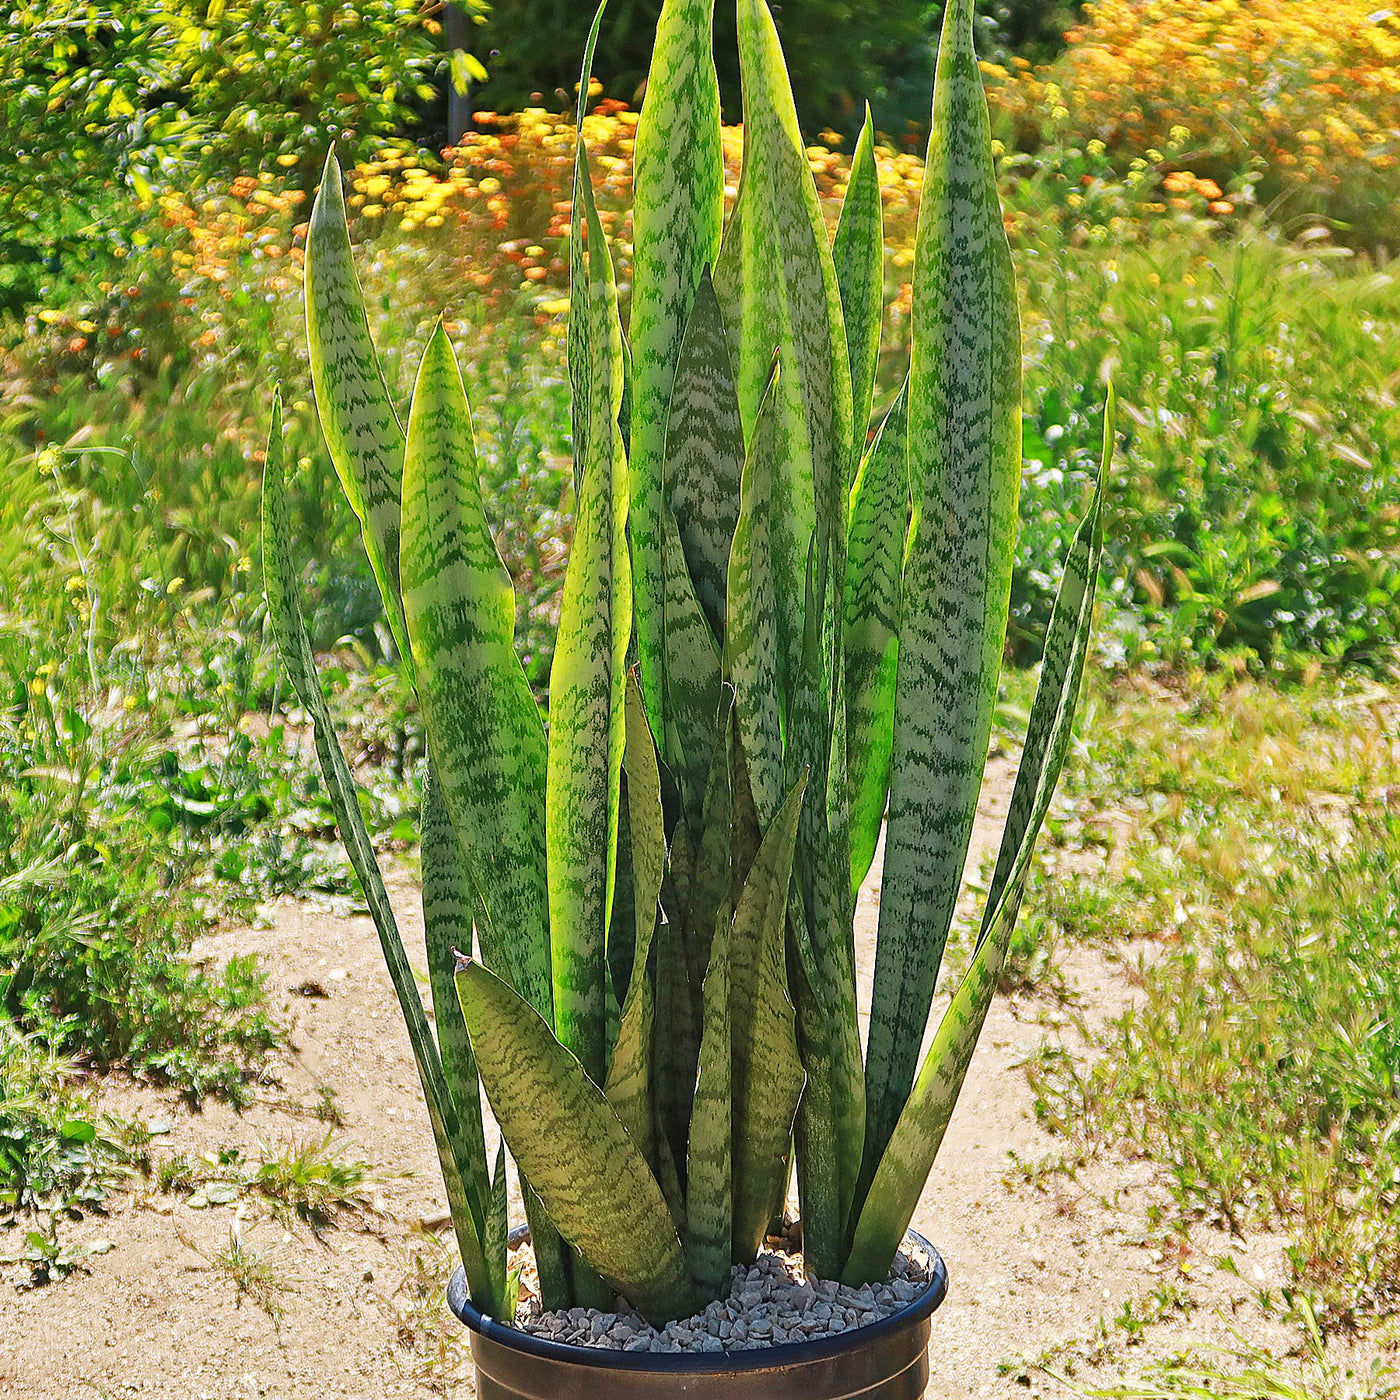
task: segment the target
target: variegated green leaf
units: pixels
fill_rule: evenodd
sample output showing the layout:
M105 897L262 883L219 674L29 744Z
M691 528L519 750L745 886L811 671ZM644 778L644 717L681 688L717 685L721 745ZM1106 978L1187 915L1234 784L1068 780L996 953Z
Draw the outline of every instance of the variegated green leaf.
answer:
M1001 973L1021 902L1032 853L1072 738L1073 720L1086 657L1103 536L1103 500L1113 443L1113 402L1111 390L1105 420L1104 452L1095 499L1072 544L1048 629L1040 678L1028 725L1026 741L973 962L943 1019L879 1167L860 1217L844 1279L855 1284L883 1278L911 1219L946 1130Z
M735 1261L753 1260L774 1212L780 1208L788 1174L792 1126L805 1077L796 1042L795 1013L788 994L784 935L788 889L806 775L790 791L759 848L734 914L729 944L730 1018L733 1041L732 1081L733 1119L733 1247Z
M868 1123L863 1179L871 1179L912 1084L937 974L960 883L987 752L1007 621L1020 474L1020 338L1013 270L997 195L987 110L973 39L974 0L952 0L946 10L935 84L933 120L916 241L908 432L912 515L903 582L889 807L867 1069Z
M1076 532L1048 626L1036 696L1028 720L1021 761L1019 765L978 941L986 939L991 920L1017 864L1026 862L1058 778L1076 706L1102 552L1104 498L1115 446L1116 395L1111 382L1107 388L1099 475L1091 510Z
M564 1238L654 1322L685 1315L695 1304L676 1228L656 1179L604 1095L531 1006L481 965L467 960L459 969L456 983L487 1096L513 1155L540 1195Z
M863 464L853 490L845 592L845 654L851 892L858 892L874 857L889 790L904 541L909 515L907 456L907 382L889 411Z
M460 848L430 762L425 776L420 837L422 874L421 898L430 989L440 1060L469 1148L477 1198L486 1204L494 1200L483 1133L478 1073L456 993L454 980L457 949L471 946L474 897ZM503 1243L498 1258L487 1248L487 1258L503 1284L506 1258Z
M739 505L739 490L745 455L737 395L719 304L707 269L701 276L681 345L666 430L663 479L665 501L675 519L697 598L717 638L724 638L726 573Z
M625 707L626 733L627 817L632 855L635 927L632 968L606 1084L607 1098L649 1162L654 1161L654 1115L649 1081L653 994L648 965L665 867L665 843L658 762L638 682L629 673Z
M713 0L665 0L659 19L650 74L635 139L633 186L634 265L629 334L636 365L631 406L631 535L636 583L636 626L642 687L652 728L663 745L670 745L661 720L663 674L663 614L669 590L663 566L663 452L671 391L685 324L703 269L715 261L722 229L724 172L720 130L720 108L711 37ZM663 748L668 762L676 762L668 747Z
M318 411L327 448L348 499L361 524L365 545L399 652L407 660L409 649L399 592L400 492L405 442L371 336L348 234L340 168L333 149L328 155L307 231L305 300L310 366Z
M738 516L729 556L727 592L728 618L724 635L724 672L735 693L735 719L760 829L767 830L783 801L782 688L779 673L778 622L771 559L771 491L775 468L778 405L775 387L782 371L775 357L743 467Z
M864 122L852 159L848 184L833 245L833 255L845 323L853 405L853 437L849 468L853 475L864 451L871 413L883 311L883 210L873 147L875 131L868 103Z
M482 1170L472 1157L472 1142L462 1128L404 948L361 813L357 790L336 736L316 669L298 598L298 572L292 556L285 492L281 398L274 405L265 463L261 538L269 618L279 649L301 705L311 715L317 758L344 845L368 905L407 1029L425 1099L457 1239L472 1296L484 1309L498 1307L497 1276L488 1261L482 1236L487 1204L476 1196L475 1184Z
M500 1286L496 1296L501 1300L499 1316L505 1319L514 1319L515 1298L518 1294L518 1273L513 1285L507 1271L509 1235L508 1184L506 1170L506 1147L503 1138L498 1144L494 1170L489 1182L484 1240L484 1250L492 1268L498 1271ZM473 1059L472 1076L472 1090L478 1097L478 1104L474 1106L479 1113L479 1085ZM459 1004L456 1015L461 1014Z
M652 1030L651 1062L658 1159L668 1158L673 1175L684 1164L689 1132L689 1118L697 1071L700 1030L696 1008L696 989L692 987L675 894L669 880L663 890L663 904L672 916L660 919L654 933L655 983L655 1011ZM672 859L685 840L684 825L677 825ZM674 1191L667 1190L668 1200L684 1199L678 1182Z
M401 573L407 622L430 751L448 812L467 861L472 886L480 899L478 924L484 952L534 1006L551 1014L544 829L546 753L543 723L514 649L514 593L483 513L469 407L447 335L439 325L424 352L411 407L405 468Z
M729 909L720 910L711 941L710 961L703 988L703 1025L697 1081L691 1117L687 1169L686 1252L692 1278L706 1296L718 1296L728 1275L732 1252L733 1218L731 1147L732 1130L729 935Z
M717 724L721 679L720 657L713 634L695 595L675 519L663 505L661 523L663 542L661 557L665 588L664 673L665 757L680 787L686 819L694 832L702 830L705 793L717 748Z
M632 591L626 532L627 466L617 419L623 388L621 336L612 263L591 192L586 151L580 141L581 198L588 224L588 319L592 378L586 390L589 407L588 454L581 471L574 534L564 585L551 674L547 793L548 894L554 981L554 1017L560 1039L577 1057L597 1084L603 1084L607 1071L606 934L611 913L623 747L625 664L631 629Z
M575 160L569 247L571 301L568 326L567 353L571 392L571 418L575 493L579 490L583 468L588 458L590 428L593 412L589 394L595 375L592 322L587 296L581 298L576 294L590 285L585 240L588 205L592 203L593 194L583 137L583 124L591 82L594 53L607 0L600 0L586 42L577 99Z
M784 677L793 679L802 638L806 564L811 536L820 519L828 533L844 518L852 417L850 372L840 298L831 249L800 129L777 33L765 0L738 0L738 25L744 113L744 152L740 188L716 267L715 284L724 311L746 437L751 437L775 350L780 355L778 470L773 486L773 563ZM819 570L826 571L829 541L824 541L818 557Z

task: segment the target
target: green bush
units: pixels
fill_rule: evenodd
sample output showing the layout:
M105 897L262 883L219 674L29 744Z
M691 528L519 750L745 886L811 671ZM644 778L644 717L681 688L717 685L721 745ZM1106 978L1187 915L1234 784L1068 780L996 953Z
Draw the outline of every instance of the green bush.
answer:
M413 124L416 104L436 96L430 80L442 57L422 7L411 0L361 0L356 4L306 4L291 0L138 0L112 7L79 0L53 0L45 5L14 5L0 20L0 123L8 134L0 154L0 306L23 307L48 283L72 279L93 267L115 267L143 244L154 190L169 183L190 184L195 171L235 174L273 161L296 168L302 151L334 139L351 151L369 151Z

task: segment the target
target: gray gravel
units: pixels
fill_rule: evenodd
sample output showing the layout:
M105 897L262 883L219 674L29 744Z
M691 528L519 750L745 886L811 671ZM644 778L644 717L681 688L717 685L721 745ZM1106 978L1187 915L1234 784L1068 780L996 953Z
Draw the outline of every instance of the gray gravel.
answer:
M908 1247L898 1254L886 1283L855 1288L829 1281L804 1277L801 1256L764 1250L752 1267L734 1266L726 1299L710 1303L703 1312L657 1329L623 1303L615 1313L579 1307L555 1313L540 1312L537 1298L522 1299L515 1325L531 1335L555 1341L620 1351L728 1353L837 1335L894 1314L920 1296L929 1281L929 1262L922 1252Z

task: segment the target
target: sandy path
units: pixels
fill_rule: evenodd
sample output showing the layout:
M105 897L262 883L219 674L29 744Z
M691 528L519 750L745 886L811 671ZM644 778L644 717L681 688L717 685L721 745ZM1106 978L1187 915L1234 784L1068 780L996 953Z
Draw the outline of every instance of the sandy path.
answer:
M322 1135L312 1111L322 1084L335 1091L346 1149L389 1171L411 1171L374 1188L379 1214L348 1218L318 1240L305 1226L271 1219L266 1203L245 1194L240 1206L196 1210L147 1186L114 1198L113 1215L65 1227L66 1238L110 1237L116 1248L91 1260L89 1273L35 1291L0 1285L0 1395L34 1400L133 1395L182 1399L470 1395L461 1333L439 1302L451 1247L416 1227L444 1204L409 1048L370 922L305 903L285 902L270 910L268 926L231 929L207 940L213 958L256 949L269 969L279 1005L296 1026L278 1078L242 1116L216 1104L193 1114L166 1092L112 1082L107 1100L114 1110L171 1125L151 1146L155 1159ZM1103 1375L1148 1354L1166 1355L1189 1338L1224 1340L1232 1323L1263 1341L1259 1311L1247 1301L1263 1279L1277 1283L1278 1241L1232 1247L1242 1279L1215 1270L1212 1243L1168 1266L1135 1234L1152 1174L1142 1164L1095 1164L1074 1184L1013 1182L1008 1151L1031 1163L1065 1147L1038 1127L1019 1062L1048 1032L1003 999L994 1008L915 1225L943 1250L953 1279L948 1301L934 1319L932 1396L1027 1394L1025 1382L999 1372L999 1362L1070 1340L1090 1355L1100 1317L1108 1319ZM280 1321L238 1295L229 1274L210 1263L235 1226L274 1267ZM1123 1007L1132 990L1119 964L1078 952L1065 963L1066 977L1096 1012ZM1136 1348L1111 1323L1126 1299L1139 1300L1169 1281L1196 1309L1153 1326ZM970 860L974 873L997 839L1015 767L1005 756L993 756ZM879 887L868 882L856 918L862 998L868 1004ZM393 889L410 949L421 943L415 888L403 881ZM1062 1389L1036 1375L1030 1393Z

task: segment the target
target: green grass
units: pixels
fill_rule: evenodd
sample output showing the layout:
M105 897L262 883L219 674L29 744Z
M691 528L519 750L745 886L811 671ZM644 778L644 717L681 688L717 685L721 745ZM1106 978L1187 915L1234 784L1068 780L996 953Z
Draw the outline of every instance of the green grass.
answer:
M1301 1359L1281 1359L1264 1350L1244 1343L1231 1349L1193 1360L1179 1359L1161 1364L1137 1381L1100 1389L1076 1389L1079 1394L1110 1400L1180 1400L1192 1397L1226 1397L1230 1400L1383 1400L1400 1392L1400 1378L1394 1370L1379 1361L1358 1371L1333 1361L1327 1353L1322 1332L1310 1308L1302 1308L1304 1335Z
M1160 1164L1174 1210L1149 1224L1181 1233L1204 1221L1238 1235L1266 1226L1284 1231L1288 1291L1311 1298L1324 1327L1348 1326L1400 1312L1400 974L1394 951L1400 924L1400 816L1392 804L1400 767L1393 699L1376 684L1323 682L1285 692L1221 675L1170 692L1141 681L1101 688L1083 726L1085 750L1032 898L1027 940L1089 938L1117 956L1128 938L1152 940L1127 951L1140 994L1129 1013L1044 1050L1029 1066L1041 1121L1085 1153L1111 1153L1124 1145Z
M127 1126L98 1111L92 1090L85 1089L72 1061L55 1053L37 1037L19 1035L0 1017L0 1216L36 1206L54 1212L75 1211L101 1200L110 1186L133 1171L134 1145Z

